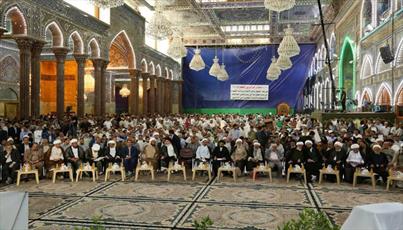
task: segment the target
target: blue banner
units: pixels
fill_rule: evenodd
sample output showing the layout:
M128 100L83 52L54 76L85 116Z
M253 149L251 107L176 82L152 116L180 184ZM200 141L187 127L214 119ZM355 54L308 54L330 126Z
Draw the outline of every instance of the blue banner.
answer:
M311 61L316 49L316 45L312 44L304 44L300 45L301 51L300 55L291 58L293 64L292 68L282 72L278 80L270 81L265 78L274 53L278 57L277 51L278 45L274 45L253 47L217 49L213 48L201 48L201 54L203 59L206 64L206 68L200 71L194 71L189 68L189 64L194 54L194 48L188 48L188 55L184 58L183 73L184 82L183 87L183 109L220 108L274 108L281 103L286 103L292 108L296 109L301 105L300 101L302 93ZM230 100L230 92L231 84L243 84L258 85L262 84L269 85L269 101L238 101ZM227 71L230 79L224 82L218 80L214 77L209 75L209 70L212 64L216 52L221 64L223 60L222 55L224 55L224 60Z

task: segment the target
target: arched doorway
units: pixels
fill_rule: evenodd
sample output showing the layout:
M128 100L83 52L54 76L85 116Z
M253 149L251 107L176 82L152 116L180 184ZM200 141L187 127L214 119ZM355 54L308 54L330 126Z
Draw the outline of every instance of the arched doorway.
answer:
M386 86L383 84L382 84L379 89L377 93L376 100L376 105L379 106L379 110L384 112L388 112L390 111L392 102L390 89Z
M129 69L136 69L136 60L134 51L132 45L126 32L124 30L121 31L115 36L110 45L109 54L110 58L110 62L108 66L108 70L112 70L116 72L120 72L123 71L127 73ZM109 113L113 112L122 113L129 113L129 104L127 96L125 98L120 95L119 92L123 85L124 84L131 85L129 81L120 82L123 84L116 84L114 89L115 91L115 95L113 95L115 103L115 111L108 111ZM127 80L131 77L127 76ZM112 105L107 107L114 107ZM109 99L107 102L111 102Z
M350 111L353 109L354 105L353 103L348 103L354 100L355 95L356 77L355 49L353 41L347 36L344 40L341 50L341 53L339 65L339 88L340 92L345 90L347 101L347 110Z

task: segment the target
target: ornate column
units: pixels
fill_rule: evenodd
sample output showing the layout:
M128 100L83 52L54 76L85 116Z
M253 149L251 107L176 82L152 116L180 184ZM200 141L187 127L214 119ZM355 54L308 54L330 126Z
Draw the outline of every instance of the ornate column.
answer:
M100 91L101 96L100 99L101 116L105 116L106 110L106 78L107 78L105 74L106 72L107 64L108 66L109 62L108 60L102 60L101 73L101 87Z
M161 95L161 88L162 90L161 83L161 77L156 77L156 113L161 114L161 107L162 101L161 103L162 98Z
M74 57L76 61L77 65L77 116L79 117L83 117L85 113L85 109L84 88L85 82L84 78L85 72L85 64L88 57L87 55L81 54L75 54Z
M33 43L31 50L31 116L35 118L40 116L40 56L45 42L39 41L37 41Z
M148 107L148 101L147 84L147 79L149 78L149 74L147 73L141 73L142 77L143 83L142 81L143 87L143 114L147 114L149 112L148 109L149 105Z
M156 112L155 100L156 96L155 91L155 83L156 77L155 75L151 75L149 76L150 82L149 100L149 110L148 112L152 114Z
M179 113L183 113L183 107L182 103L184 102L182 102L183 94L183 82L184 81L180 80L178 82L178 103Z
M62 47L58 48L54 48L53 51L56 58L56 69L57 73L56 80L56 110L57 116L59 119L63 118L65 110L64 105L64 69L65 59L69 49Z
M167 97L168 102L167 105L167 113L172 113L172 86L173 82L169 79L167 79L168 85L167 90L168 88Z
M0 26L0 38L1 38L3 34L7 32L6 28Z
M131 115L135 115L139 113L138 110L139 112L139 79L140 71L135 69L129 69L130 78L131 80L129 90L130 88L129 103L129 112Z
M20 59L20 85L19 108L19 119L28 119L29 117L30 102L29 93L29 81L30 75L31 53L31 49L33 42L32 40L25 38L15 39L19 49Z
M161 85L160 92L160 99L161 97L160 104L160 110L161 114L165 114L165 105L166 103L165 98L166 100L165 93L165 79L161 77L160 80Z
M101 116L101 92L102 94L101 87L101 77L102 71L101 69L103 64L103 60L98 58L96 59L92 59L93 64L94 68L94 78L95 82L94 91L94 115L97 116Z

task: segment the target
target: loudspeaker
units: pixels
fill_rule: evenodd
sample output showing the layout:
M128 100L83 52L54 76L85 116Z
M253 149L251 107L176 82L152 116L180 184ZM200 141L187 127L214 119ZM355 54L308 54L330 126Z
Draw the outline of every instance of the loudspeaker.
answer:
M385 46L380 48L380 52L382 59L385 64L387 64L393 61L394 59L394 57L393 56L389 45L387 45Z

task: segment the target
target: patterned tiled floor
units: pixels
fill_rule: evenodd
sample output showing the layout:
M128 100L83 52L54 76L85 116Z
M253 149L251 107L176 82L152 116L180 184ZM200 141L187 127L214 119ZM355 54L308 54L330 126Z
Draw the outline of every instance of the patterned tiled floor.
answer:
M139 182L134 182L132 178L124 182L119 181L119 177L115 175L110 182L92 182L86 178L78 183L58 180L55 185L44 179L38 186L32 181L22 183L18 188L14 185L1 187L0 191L29 191L29 209L30 229L72 229L92 226L94 217L101 217L102 225L109 229L187 229L191 228L193 221L208 216L213 220L215 229L244 229L252 226L258 229L275 229L289 219L295 218L302 209L308 207L320 209L326 212L330 220L338 224L342 224L348 216L352 208L357 205L381 202L403 202L403 191L396 189L390 192L385 192L383 187L379 187L373 192L368 184L361 184L354 190L350 184L337 185L332 183L318 184L306 186L299 181L293 180L288 184L282 179L273 178L273 183L269 182L268 178L259 178L254 183L250 177L240 177L236 183L229 177L224 177L219 183L215 180L208 183L205 177L199 177L194 181L184 181L180 175L174 175L171 182L166 182L165 175L157 175L156 181L150 181L148 177L142 176Z

